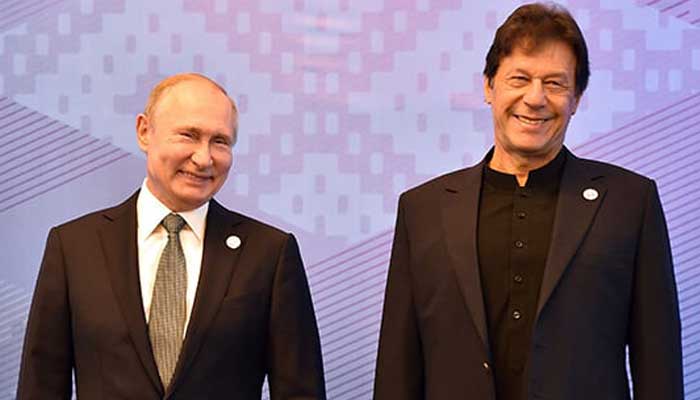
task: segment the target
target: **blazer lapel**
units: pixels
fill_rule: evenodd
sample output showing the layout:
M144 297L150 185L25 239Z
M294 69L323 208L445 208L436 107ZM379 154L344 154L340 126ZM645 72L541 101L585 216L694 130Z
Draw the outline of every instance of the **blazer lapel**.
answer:
M442 203L442 223L448 251L465 304L471 315L472 319L485 347L489 348L486 320L478 261L477 248L477 226L480 194L484 161L479 164L453 175L446 185Z
M567 159L564 169L559 192L551 241L539 295L537 311L537 317L551 295L570 261L579 247L589 228L600 205L603 201L607 190L601 176L594 171L587 171L583 162L565 149L567 153ZM593 189L587 193L598 197L587 199L584 195L584 191Z
M238 215L226 210L214 200L211 200L207 217L203 253L200 276L194 303L184 342L172 382L166 393L165 398L169 397L175 390L195 358L205 336L208 328L218 311L219 307L227 292L228 287L239 256L245 245L245 238L241 232L234 231L233 227L242 221ZM241 240L243 245L235 250L228 247L226 243L228 237L235 233Z
M134 346L143 366L152 382L162 393L163 389L152 353L148 336L146 320L144 315L138 267L136 212L136 200L139 192L137 192L121 205L103 212L107 223L102 226L98 233L106 259L106 264L112 288L131 336Z

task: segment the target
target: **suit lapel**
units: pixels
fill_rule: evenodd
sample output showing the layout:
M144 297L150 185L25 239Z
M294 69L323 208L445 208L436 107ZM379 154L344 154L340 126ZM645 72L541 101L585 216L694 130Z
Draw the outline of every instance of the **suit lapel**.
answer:
M133 342L134 346L143 366L152 382L163 393L162 386L151 350L143 308L138 266L136 214L136 206L137 192L122 204L103 213L107 222L99 231L100 240L105 256L112 289L116 297Z
M172 382L166 393L166 398L173 393L195 358L209 327L217 313L220 305L226 294L239 256L245 245L245 238L242 233L234 230L234 226L241 222L241 218L236 214L229 212L212 199L208 211L200 276L189 324L181 352ZM229 248L226 244L227 238L233 234L237 235L244 245L236 249Z
M600 205L603 201L607 190L601 176L594 171L587 171L583 162L565 149L567 153L567 159L562 178L558 197L551 242L540 290L537 311L537 317L551 295L567 266L575 254L588 230ZM596 199L587 200L584 196L584 192L588 189L593 189L597 195Z
M455 271L462 296L484 345L488 350L489 346L477 251L477 229L479 202L484 161L460 173L452 175L448 181L442 199L442 223L446 242L452 265Z

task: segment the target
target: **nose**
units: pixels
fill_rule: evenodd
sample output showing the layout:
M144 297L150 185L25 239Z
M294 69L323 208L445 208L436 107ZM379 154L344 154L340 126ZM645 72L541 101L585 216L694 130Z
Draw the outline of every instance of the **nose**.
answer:
M192 162L199 168L205 168L209 167L213 164L213 160L209 146L207 143L202 143L196 147L195 151L192 153L191 158Z
M531 83L527 88L523 100L529 107L535 108L539 108L544 106L546 102L546 95L542 80L536 79L531 82Z

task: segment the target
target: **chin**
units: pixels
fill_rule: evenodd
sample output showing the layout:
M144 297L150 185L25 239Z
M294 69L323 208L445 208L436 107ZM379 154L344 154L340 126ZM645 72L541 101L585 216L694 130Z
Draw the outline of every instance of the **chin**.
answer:
M187 194L183 194L179 196L180 204L191 210L195 209L199 207L211 199L212 195L208 193L204 194L199 194L194 195L191 193Z
M544 146L538 145L527 145L524 144L520 145L515 145L511 147L512 151L517 154L528 155L532 156L545 153L546 151Z
M538 155L546 154L550 152L559 147L556 144L549 141L544 142L540 141L523 141L519 143L512 143L512 149L518 152L523 154Z

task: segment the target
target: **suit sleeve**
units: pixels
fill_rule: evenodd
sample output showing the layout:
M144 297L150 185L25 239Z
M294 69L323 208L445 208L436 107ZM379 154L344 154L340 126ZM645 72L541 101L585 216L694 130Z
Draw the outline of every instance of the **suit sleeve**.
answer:
M20 369L17 396L18 400L39 399L43 400L62 399L70 400L72 393L72 373L74 362L67 286L64 261L59 231L55 228L50 231L42 263L40 269L29 315Z
M271 400L326 400L325 388L320 341L310 293L300 253L294 236L288 235L279 257L273 289L270 319L270 336L268 354L269 371L268 375Z
M631 310L631 320L629 336L630 363L632 375L635 400L683 400L683 381L681 347L681 334L677 295L670 247L666 224L655 183L651 182L637 251Z
M399 208L388 275L379 343L374 392L374 400L419 400L424 398L424 380L422 348L418 328L409 267L409 244L402 197L399 203Z

